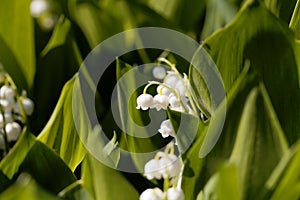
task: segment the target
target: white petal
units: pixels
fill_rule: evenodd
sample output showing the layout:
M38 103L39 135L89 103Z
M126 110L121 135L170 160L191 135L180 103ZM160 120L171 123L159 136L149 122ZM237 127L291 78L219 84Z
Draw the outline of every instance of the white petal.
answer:
M151 95L147 94L141 94L137 99L137 107L135 108L139 109L141 108L143 110L147 110L148 108L153 106L153 97Z
M15 93L14 89L10 86L7 86L5 85L1 87L0 92L0 98L4 99L8 98L10 99L15 97Z
M154 178L159 179L161 179L161 175L159 171L159 160L153 159L151 160L145 164L144 170L144 174L147 178L148 179L150 180Z
M30 5L30 12L33 18L34 17L36 18L42 15L43 13L47 12L50 8L50 4L45 0L33 0Z
M32 100L28 98L25 98L21 100L23 105L24 110L27 116L28 114L29 116L33 113L34 109L34 104Z
M162 85L159 85L156 90L158 94L162 94L163 95L169 96L169 95L171 92L172 91L168 88Z
M148 189L146 190L141 194L139 199L142 200L163 200L165 195L159 188L155 188L153 189Z
M165 68L164 68L160 66L156 66L158 67L154 67L152 71L153 75L156 79L164 79L166 75L166 71Z
M180 81L179 77L175 74L168 74L164 80L164 83L172 88L175 88L176 84Z
M168 137L170 135L174 137L175 137L175 133L172 125L170 120L168 119L169 120L164 120L161 124L160 129L157 131L161 133L163 137Z
M153 107L156 108L157 112L158 111L161 109L162 109L166 110L168 105L169 105L169 103L168 96L159 94L158 94L154 96L153 101L153 105L154 103Z
M7 135L8 141L16 141L19 137L21 133L21 128L19 124L15 122L10 122L12 123L7 123L5 128Z
M180 101L176 96L174 93L171 93L168 97L170 105L172 106L170 107L179 107L181 105Z
M185 198L185 196L182 190L181 189L177 189L173 187L171 188L169 188L167 192L167 194L168 200L184 200Z
M182 167L178 158L176 155L173 155L169 154L168 157L170 161L169 166L168 164L168 169L169 177L175 177L179 175L181 170L181 166Z

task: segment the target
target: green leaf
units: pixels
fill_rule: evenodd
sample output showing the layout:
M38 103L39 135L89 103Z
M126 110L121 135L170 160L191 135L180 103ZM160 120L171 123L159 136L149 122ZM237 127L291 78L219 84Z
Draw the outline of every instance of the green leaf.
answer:
M21 136L13 148L6 157L2 160L0 164L0 168L6 176L10 179L12 179L22 172L27 172L31 174L35 179L40 184L45 188L54 193L57 193L68 185L76 180L75 176L73 175L71 171L58 155L57 155L44 144L36 140L34 136L25 128Z
M215 199L222 200L239 200L241 199L240 184L239 182L237 169L235 165L230 164L225 166L224 166L214 175L213 175L205 186L203 190L201 191L197 197L197 200L211 200Z
M282 160L283 162L278 166L277 171L274 171L273 176L279 176L276 181L276 185L273 185L274 186L278 186L272 191L274 191L272 196L270 199L274 200L278 200L283 199L290 200L299 199L300 197L300 173L299 169L300 163L300 147L299 142L288 152L288 156L285 156ZM268 183L269 187L272 187L271 183Z
M300 40L300 1L298 0L295 7L291 20L289 25L292 30L293 30L297 39Z
M39 186L36 182L36 181L31 178L30 175L24 173L20 175L15 183L9 188L2 193L0 195L0 199L11 200L29 200L27 199L34 200L41 200L39 199L48 200L58 200L59 198L49 193Z
M37 65L36 75L34 85L34 101L38 103L35 104L35 111L31 118L31 128L32 132L36 133L40 132L47 122L51 115L54 109L64 84L77 72L82 61L72 30L71 22L65 18L61 18L55 28L49 42L39 57L39 61ZM50 98L48 94L52 94Z
M73 200L92 200L92 198L90 194L87 190L87 189L83 187L82 182L80 179L79 181L77 181L68 186L58 194L58 196L64 199Z
M275 15L279 18L283 20L287 23L290 21L290 18L292 14L294 8L297 0L290 0L287 4L285 0L264 0L264 2L267 8Z
M118 146L117 137L116 133L114 132L113 138L107 143L103 149L103 152L105 156L110 158L114 164L114 165L116 168L118 164L120 159L120 150Z
M238 169L239 178L242 185L241 189L243 198L252 199L257 197L262 191L263 185L281 158L287 151L288 146L283 132L271 104L268 96L262 84L258 88L254 88L249 95L246 102L241 119L233 151L230 158L230 162L236 164Z
M123 177L121 173L117 171L106 166L95 159L89 154L87 154L83 162L82 171L82 176L83 184L88 190L92 196L96 200L109 200L114 199L123 200L134 199L138 199L139 195L132 185Z
M35 143L36 141L34 136L29 132L27 128L24 128L20 138L19 138L17 142L6 157L0 162L0 168L5 175L10 179L12 179L15 173L17 173L19 170L20 165L22 164L27 155L27 154Z
M30 14L30 6L31 0L25 0L21 2L17 0L3 0L0 4L0 35L3 39L4 43L7 44L6 48L10 50L16 62L7 62L13 59L5 59L4 67L6 68L8 72L15 72L11 74L14 80L16 80L20 77L25 77L26 85L17 85L20 87L27 88L27 85L30 89L33 83L35 72L35 60L34 43L33 24L33 20ZM2 49L3 42L0 42L0 49ZM21 74L17 74L17 72L21 72ZM24 83L20 81L19 83Z
M220 166L229 155L233 147L237 123L231 123L234 122L239 121L241 111L243 107L243 103L244 99L239 98L249 91L248 87L252 85L247 74L249 67L247 64L242 73L238 78L229 92L227 96L227 117L225 123L224 128L216 145L212 150L206 157L199 159L199 152L202 147L202 152L208 152L210 148L204 148L204 146L210 147L213 145L207 141L211 141L206 139L206 146L203 142L204 138L207 134L208 128L208 124L206 124L198 134L200 134L195 141L195 142L188 151L186 157L187 161L185 169L184 174L189 173L189 171L193 171L193 176L184 176L182 186L186 196L186 199L195 199L200 191L204 186L210 177L210 176L214 174ZM211 127L215 127L214 126L218 127L217 120L212 120L214 121L209 121ZM207 138L213 138L215 132L211 132L211 136ZM218 112L214 113L217 115Z
M61 93L61 96L53 113L50 119L45 127L38 137L40 141L48 145L49 147L54 149L73 171L79 164L82 161L86 151L79 137L78 133L87 134L91 127L87 122L84 126L81 125L82 130L77 130L74 123L72 105L72 101L81 105L82 106L78 106L79 111L77 112L78 119L83 119L79 122L85 124L84 117L82 117L86 115L83 105L83 101L82 96L80 90L80 86L78 81L76 82L78 76L74 76L71 80L66 83ZM77 91L75 96L73 96L73 90Z
M38 141L35 142L35 143L27 153L26 157L20 166L19 172L26 172L30 173L37 182L42 186L53 193L56 194L64 188L72 183L76 181L76 177L68 167L58 155L50 149L44 144Z
M300 123L300 118L299 114L300 106L297 102L300 98L299 82L297 73L296 56L294 50L294 38L287 25L277 18L265 8L264 3L253 2L244 7L239 13L233 22L226 28L211 36L204 45L208 52L212 57L218 67L224 82L226 90L229 91L235 81L238 77L242 70L245 60L249 59L251 65L250 70L257 74L259 78L264 84L270 97L275 110L284 131L290 143L295 142L299 136L298 132Z
M207 4L206 13L204 24L201 35L201 38L204 39L206 38L219 29L228 24L232 21L237 13L237 7L231 2L227 0L208 0Z
M76 22L83 32L88 41L90 47L94 47L107 38L122 31L121 23L107 12L98 7L93 3L83 2L85 3L77 3L76 1L72 1L73 4L71 12L72 14L72 19Z

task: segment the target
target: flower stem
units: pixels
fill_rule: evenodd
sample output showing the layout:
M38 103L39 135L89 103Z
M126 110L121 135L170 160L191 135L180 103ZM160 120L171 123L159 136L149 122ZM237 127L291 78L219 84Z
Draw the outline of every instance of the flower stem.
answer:
M20 108L21 115L24 121L24 124L28 125L26 124L28 124L27 121L27 117L22 103L20 99L20 95L19 94L16 86L13 80L10 75L6 73L5 76L7 81L8 81L15 92L16 97L18 104Z

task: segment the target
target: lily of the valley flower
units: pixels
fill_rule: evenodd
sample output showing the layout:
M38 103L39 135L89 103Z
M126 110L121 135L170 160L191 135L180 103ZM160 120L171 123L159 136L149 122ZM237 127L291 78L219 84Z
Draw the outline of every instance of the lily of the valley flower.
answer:
M168 189L167 194L167 199L170 200L184 200L185 198L185 196L182 190L183 189L177 188L172 187Z
M173 71L168 71L168 75L165 77L164 82L164 83L170 87L175 89L178 82L179 84L180 80L180 79L177 74L172 72Z
M15 97L15 93L14 89L10 86L7 86L5 85L1 87L0 92L0 98L3 99L9 99L9 100Z
M157 89L156 89L158 94L160 94L168 96L171 94L171 90L168 88L162 85L158 85Z
M33 0L30 5L30 12L33 18L34 16L35 18L39 17L44 13L49 11L51 6L50 5L48 1L46 0Z
M166 156L161 158L159 164L159 171L161 174L163 178L171 178L175 177L179 175L181 169L181 165L177 156L172 154L167 154Z
M7 123L5 127L5 128L7 135L8 141L16 141L19 137L21 133L21 128L19 124L15 122L10 122L12 123Z
M169 104L169 101L168 96L160 94L158 94L154 96L153 103L153 107L156 108L157 112L158 111L162 109L166 110Z
M149 94L141 94L137 99L137 107L135 108L139 109L146 110L151 107L152 107L154 102L153 101L153 96Z
M158 67L154 67L152 71L153 75L156 79L164 79L166 75L166 71L165 68L164 68L160 66L156 66Z
M164 192L159 189L160 188L156 188L150 189L150 188L146 190L140 195L140 200L163 200L165 196Z
M178 176L180 173L181 167L182 167L177 156L173 154L167 154L162 152L158 152L157 155L161 156L159 158L155 158L146 163L144 169L144 174L147 178L148 180L165 178L164 179L168 178L172 178Z
M160 164L159 160L155 159L153 159L151 160L145 164L144 171L144 175L148 178L146 179L151 180L155 178L156 179L161 179L161 174L159 170Z
M175 132L171 123L170 119L166 119L168 120L164 120L161 124L159 129L158 132L160 132L163 138L165 138L169 136L171 136L175 137Z

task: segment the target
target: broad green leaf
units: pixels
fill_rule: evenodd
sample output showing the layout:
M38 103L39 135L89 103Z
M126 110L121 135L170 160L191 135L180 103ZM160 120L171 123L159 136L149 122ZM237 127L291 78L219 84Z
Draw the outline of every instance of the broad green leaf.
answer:
M264 2L267 8L275 15L279 18L283 20L287 23L289 23L290 19L291 16L295 5L297 0L290 0L288 4L285 0L264 0Z
M196 198L198 193L201 189L201 183L203 184L202 172L202 167L205 166L205 160L203 159L199 159L199 150L203 143L203 137L204 137L208 127L203 124L201 122L199 125L197 137L196 136L195 141L184 156L183 157L185 164L185 165L182 182L182 188L184 192L186 200L192 200ZM188 127L191 128L193 127Z
M20 175L15 183L10 187L2 193L0 195L0 199L11 200L29 200L27 199L34 200L42 200L40 199L47 200L59 200L59 198L50 193L49 193L38 185L36 181L30 177L30 175L24 173Z
M244 98L240 97L249 91L248 87L251 87L252 84L247 76L249 66L244 69L242 73L236 81L228 94L227 101L227 116L223 130L218 141L216 145L212 150L206 157L199 159L199 152L201 148L207 152L209 148L203 148L204 142L203 143L204 137L208 134L207 131L208 125L204 126L202 132L199 131L202 137L198 137L195 142L188 151L186 157L187 161L186 166L184 173L185 174L192 172L192 178L189 174L183 177L183 188L185 192L187 199L195 199L200 191L204 186L208 180L216 171L229 155L233 147L234 142L237 123L231 123L239 121L240 116L243 105ZM209 121L210 125L213 127L215 122ZM211 143L207 143L207 147L211 147ZM215 136L211 133L211 137ZM220 126L217 123L216 126Z
M6 176L10 179L12 179L22 172L27 172L31 174L39 184L41 184L45 188L54 193L57 193L68 185L75 181L76 179L71 170L67 166L61 159L58 155L57 155L44 144L36 140L34 136L25 128L21 136L13 148L6 157L2 160L0 164L0 168Z
M293 13L291 20L289 25L290 27L294 32L297 39L300 40L300 1L298 0Z
M226 165L221 168L215 175L213 175L205 186L203 190L198 194L197 199L198 200L212 200L216 199L221 200L240 200L241 198L240 184L239 182L237 170L236 166L232 165Z
M284 199L289 200L295 200L300 198L300 173L299 169L300 163L300 148L299 141L295 146L291 148L290 155L287 160L288 162L285 161L284 169L283 171L279 170L280 174L281 174L280 179L277 179L277 186L271 198L269 199L276 200Z
M34 101L38 103L35 104L35 111L32 117L30 118L32 123L31 130L35 133L39 133L45 125L53 112L63 86L78 70L82 60L76 42L75 44L74 34L72 30L71 22L65 18L59 21L54 30L49 42L40 55L38 60L35 80L34 85Z
M17 142L7 155L0 163L0 168L5 175L10 179L12 179L15 174L19 171L20 166L24 160L26 158L27 154L35 143L36 141L34 136L29 132L27 128L24 128L24 129L20 137Z
M27 88L27 87L31 88L33 84L33 81L35 73L35 58L34 47L33 20L31 16L29 7L32 0L17 1L19 0L3 0L0 4L0 35L7 46L6 46L11 52L16 62L6 62L4 67L8 69L7 71L11 71L15 73L11 74L14 80L20 77L25 77L26 85L17 85L20 87ZM17 72L21 72L21 75L17 74ZM0 44L2 50L2 41ZM9 59L4 59L7 61Z
M92 198L90 194L87 190L87 189L83 187L83 184L81 180L80 180L78 181L77 181L68 186L59 193L58 196L64 199L77 200L92 200Z
M262 84L258 88L254 88L250 93L247 99L239 125L233 151L230 158L230 162L236 164L238 169L239 179L242 185L241 190L243 198L252 199L258 196L262 192L262 188L265 182L281 158L287 151L287 143L283 132L271 104L268 96Z
M82 170L82 174L83 186L87 188L90 193L95 200L109 200L114 199L123 200L134 199L138 199L139 194L129 182L123 177L121 173L116 170L112 169L101 163L95 159L89 154L87 154L83 163Z
M77 107L81 110L79 110L76 116L80 117L81 116L85 115L86 110L82 110L83 102L78 81L75 90L79 91L75 97L73 97L73 92L75 81L77 80L77 76L74 76L71 80L66 83L61 93L60 98L52 115L47 124L43 130L38 137L38 140L48 145L49 147L54 149L73 171L74 171L79 164L82 160L85 154L85 150L83 145L79 137L78 132L84 134L88 134L89 126L87 123L84 130L84 126L80 126L83 130L77 130L74 123L72 105L72 101L81 105Z
M74 0L71 12L72 14L72 19L76 22L83 32L89 43L90 47L94 47L107 38L117 33L122 31L122 24L110 14L98 7L91 3L86 2L82 3L78 3Z
M12 51L12 50L4 40L0 34L0 67L2 72L3 68L14 80L15 84L19 87L22 87L23 89L27 89L28 87L24 74L16 57Z
M26 172L30 173L35 180L42 186L53 193L56 194L67 186L76 181L76 177L68 167L59 156L48 147L44 144L38 141L37 140L27 153L25 158L20 166L19 172Z
M250 71L257 73L259 78L264 84L270 97L275 110L284 131L290 143L294 143L298 136L299 124L300 119L299 115L300 105L297 103L300 98L300 93L297 73L296 56L294 50L294 40L293 35L285 23L278 19L266 9L263 3L254 1L243 8L232 23L226 28L213 35L205 42L204 46L212 57L217 65L222 76L227 92L231 87L241 72L245 60L249 59L251 64Z
M204 39L211 35L213 33L218 30L232 21L237 13L237 7L231 2L227 0L208 0L207 4L206 13L204 24L201 35L201 38Z

